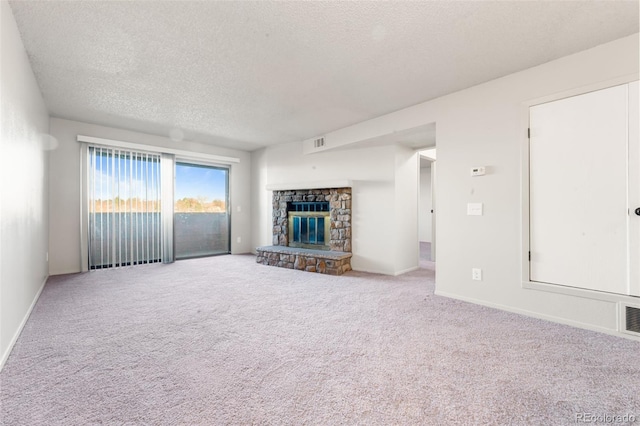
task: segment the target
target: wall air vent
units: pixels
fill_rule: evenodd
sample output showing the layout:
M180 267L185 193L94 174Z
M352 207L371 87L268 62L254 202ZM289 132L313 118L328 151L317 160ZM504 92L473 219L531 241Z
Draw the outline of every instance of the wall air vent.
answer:
M314 140L314 148L319 148L324 146L325 144L325 142L324 137L321 137Z
M625 306L625 327L626 331L640 334L640 308L629 306Z

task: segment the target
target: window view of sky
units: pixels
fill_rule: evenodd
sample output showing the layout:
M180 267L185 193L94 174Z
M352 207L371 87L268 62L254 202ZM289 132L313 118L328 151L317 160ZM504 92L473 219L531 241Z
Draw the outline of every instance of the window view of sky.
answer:
M227 170L203 166L199 166L188 164L176 163L175 188L175 200L180 200L186 198L200 199L204 198L205 201L222 200L226 200L226 180Z
M160 160L159 156L122 153L100 148L90 148L92 170L89 177L90 197L94 212L113 211L155 211L159 209L160 195ZM228 170L214 167L182 163L176 163L174 193L174 212L191 213L225 213L226 207Z
M90 147L90 153L89 194L93 212L137 212L158 211L160 204L160 158L156 155L141 155L101 148Z

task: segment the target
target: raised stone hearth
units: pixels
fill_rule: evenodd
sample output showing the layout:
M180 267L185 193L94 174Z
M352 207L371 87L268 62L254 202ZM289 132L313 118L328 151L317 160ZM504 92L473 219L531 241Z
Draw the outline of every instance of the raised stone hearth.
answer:
M274 266L333 275L342 275L343 273L351 270L350 260L353 253L307 249L278 246L257 247L257 262L265 265Z
M273 246L257 247L257 262L262 264L335 275L340 275L351 269L351 235L352 203L350 187L335 188L274 190L272 215L273 227Z

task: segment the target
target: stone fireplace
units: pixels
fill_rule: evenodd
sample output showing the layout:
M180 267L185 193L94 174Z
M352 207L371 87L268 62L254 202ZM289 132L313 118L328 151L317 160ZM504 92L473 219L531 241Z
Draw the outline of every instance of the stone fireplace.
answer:
M351 187L335 188L274 190L272 200L273 246L257 247L257 262L263 264L329 274L338 275L350 270L352 227L351 229L352 211Z

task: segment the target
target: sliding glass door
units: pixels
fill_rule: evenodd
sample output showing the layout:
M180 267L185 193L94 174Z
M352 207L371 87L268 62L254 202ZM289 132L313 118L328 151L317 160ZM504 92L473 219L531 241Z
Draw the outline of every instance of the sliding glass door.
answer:
M88 260L85 270L109 268L156 262L170 263L177 259L181 259L230 253L229 174L229 167L178 161L174 155L129 150L112 147L87 145L84 155L86 191L83 205L87 207L83 216L83 228L87 230L83 242L83 257Z
M174 211L174 242L175 258L180 259L230 253L230 219L228 202L229 198L229 172L228 168L181 162L177 162L175 170Z
M162 257L161 228L160 155L109 148L89 147L89 167L88 182L89 214L88 221L89 229L88 238L89 248L88 253L90 270L146 263L160 262Z

